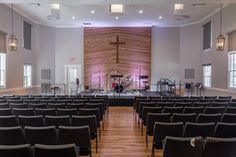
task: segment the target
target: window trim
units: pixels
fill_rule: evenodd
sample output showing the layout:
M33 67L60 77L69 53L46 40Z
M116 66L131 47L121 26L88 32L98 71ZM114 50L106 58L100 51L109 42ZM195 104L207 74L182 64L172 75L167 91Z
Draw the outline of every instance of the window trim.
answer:
M232 87L230 85L231 82L230 82L230 72L231 70L230 70L230 66L231 64L230 64L231 62L230 62L230 55L235 54L236 55L236 51L230 51L230 52L228 52L228 89L233 90L233 91L236 91L236 87ZM236 69L236 68L235 68ZM236 71L236 70L235 71Z
M0 54L4 55L5 57L5 66L3 76L4 74L3 87L1 84L0 87L1 89L6 88L6 59L7 61L6 57L6 53L2 52L0 52Z
M205 64L201 65L203 66L203 86L206 88L212 88L212 64ZM211 67L210 76L205 76L204 69L205 67L209 66ZM208 86L205 85L205 77L209 77L210 79L210 85Z
M32 88L32 83L33 79L32 81L33 77L32 66L32 64L27 64L29 63L23 65L23 87L26 88ZM25 66L30 66L31 68L31 75L27 76L25 76L25 72L24 69L25 71ZM30 81L31 79L30 86L26 86L25 83L25 77L28 77L31 76L31 77Z

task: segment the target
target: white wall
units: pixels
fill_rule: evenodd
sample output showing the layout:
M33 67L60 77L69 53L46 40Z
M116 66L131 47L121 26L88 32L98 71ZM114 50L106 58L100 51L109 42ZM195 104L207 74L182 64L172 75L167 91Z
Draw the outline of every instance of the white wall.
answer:
M16 13L14 13L14 34L17 36L18 40L18 50L15 52L7 52L6 59L6 89L9 89L15 88L24 90L23 87L23 67L24 63L27 63L32 64L33 68L34 71L36 67L35 60L35 54L36 56L35 49L35 44L36 46L35 37L35 32L36 28L34 23L26 19L22 16ZM9 34L11 34L11 9L9 8L5 5L4 4L0 4L0 30ZM32 24L32 50L27 50L23 48L23 21L25 20ZM35 79L36 77L36 73L33 73L33 85L37 84L36 83ZM0 89L0 92L3 92L5 89Z
M81 82L83 85L84 75L84 34L84 30L81 26L80 28L56 28L55 31L55 74L56 78L55 80L56 84L64 84L65 82L65 65L72 64L81 64L82 69L81 76L82 79Z
M151 80L152 84L156 84L159 79L164 78L168 78L173 81L179 81L178 71L179 69L179 44L180 46L179 40L179 36L180 36L179 32L179 28L171 28L173 27L168 28L158 27L154 26L152 29L152 44L151 65ZM155 88L156 90L156 86L152 86L153 91Z

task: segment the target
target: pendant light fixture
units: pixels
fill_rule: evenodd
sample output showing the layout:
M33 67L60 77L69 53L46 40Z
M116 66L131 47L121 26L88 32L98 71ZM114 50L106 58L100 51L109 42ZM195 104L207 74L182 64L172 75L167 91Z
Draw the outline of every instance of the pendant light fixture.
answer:
M12 20L12 34L9 36L8 41L8 50L11 51L17 51L17 48L18 40L14 34L14 30L13 32L14 28L13 15L14 12L13 7L13 2L12 4L12 18L11 16Z
M221 30L222 32L222 4L220 4L220 35L218 37L216 41L216 45L217 51L224 51L225 43L225 37L223 36Z

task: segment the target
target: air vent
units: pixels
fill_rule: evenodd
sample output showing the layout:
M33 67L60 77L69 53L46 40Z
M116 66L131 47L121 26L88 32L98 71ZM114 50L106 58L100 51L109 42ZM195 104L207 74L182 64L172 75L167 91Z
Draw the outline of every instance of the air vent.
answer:
M88 22L84 22L83 25L87 26L92 24Z
M178 21L184 20L189 18L189 16L187 15L175 15L175 19Z
M208 4L204 3L194 3L191 5L196 6L204 6Z

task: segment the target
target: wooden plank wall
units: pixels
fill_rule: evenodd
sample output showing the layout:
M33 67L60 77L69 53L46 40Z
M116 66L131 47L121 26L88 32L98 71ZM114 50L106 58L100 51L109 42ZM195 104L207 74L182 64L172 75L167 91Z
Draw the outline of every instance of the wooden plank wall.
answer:
M85 86L89 86L94 89L99 88L99 75L101 79L101 83L100 85L101 89L107 90L111 88L111 83L113 82L110 78L110 74L121 74L125 77L132 75L133 82L130 88L137 88L138 77L141 71L141 75L148 75L150 81L151 75L151 27L110 27L102 28L86 27L84 30L84 63L85 65L84 70L84 74ZM120 42L125 42L125 45L119 45L119 64L116 63L116 45L110 45L110 42L115 42L118 34Z

